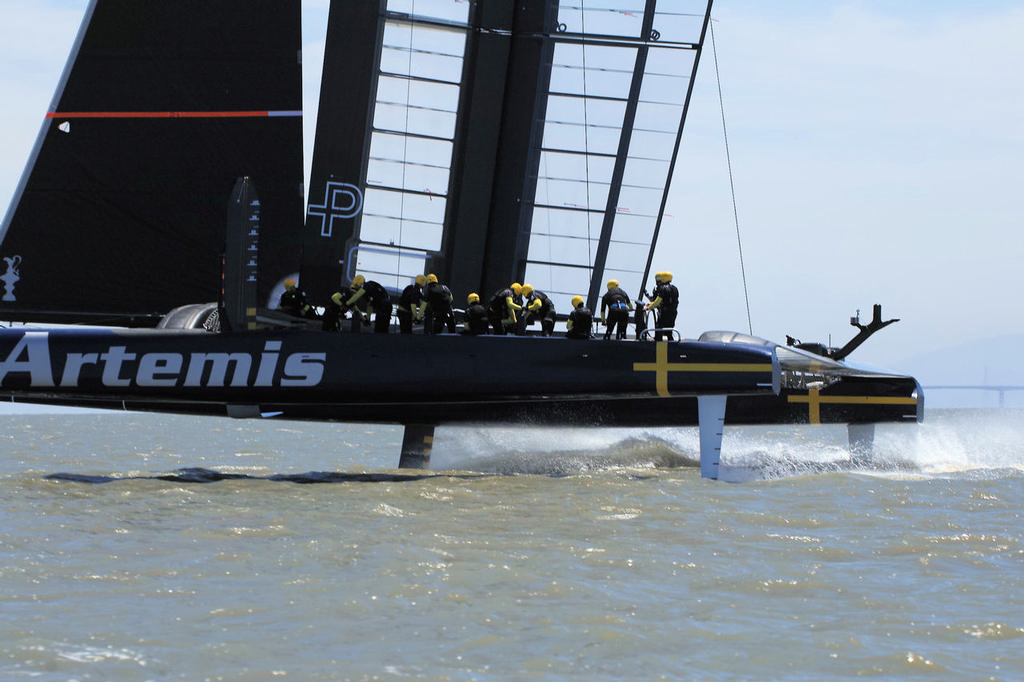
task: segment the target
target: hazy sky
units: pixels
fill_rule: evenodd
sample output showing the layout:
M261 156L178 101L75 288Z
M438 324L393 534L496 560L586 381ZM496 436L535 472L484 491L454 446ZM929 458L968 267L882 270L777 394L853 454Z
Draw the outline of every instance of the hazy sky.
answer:
M852 359L885 367L917 354L992 336L1024 333L1020 299L1023 245L1020 195L1024 149L1024 3L995 0L805 1L717 0L713 15L753 332L783 343L786 334L841 345L856 331L847 323L858 308L866 322L873 303L882 303L885 318L902 318L863 346ZM683 296L677 326L689 338L707 329L748 329L713 56L709 44L702 61L655 270L671 269ZM6 210L74 40L87 0L0 0L0 210ZM307 2L304 18L305 110L314 114L327 1Z

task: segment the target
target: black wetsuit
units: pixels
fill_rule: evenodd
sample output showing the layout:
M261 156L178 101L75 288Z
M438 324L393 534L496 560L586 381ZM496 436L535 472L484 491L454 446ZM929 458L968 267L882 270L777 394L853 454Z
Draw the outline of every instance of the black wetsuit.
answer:
M481 303L477 302L468 306L465 310L465 314L466 328L463 333L473 335L483 335L488 333L489 329L488 311Z
M601 306L602 314L606 320L606 329L604 335L605 340L609 339L613 330L615 330L617 340L625 338L629 319L629 297L620 287L613 287L606 292L602 298Z
M390 301L390 295L382 285L369 279L362 284L363 295L351 305L360 312L353 316L352 331L359 331L360 320L368 310L372 310L374 315L374 332L379 333L388 333L390 325L392 308ZM351 294L357 294L358 289Z
M514 292L508 287L497 292L491 297L488 307L488 317L491 323L494 333L498 335L503 335L507 333L502 320L509 318L509 313L514 312L514 309L509 309L507 299L514 297Z
M407 286L401 293L397 308L397 315L399 320L400 332L406 334L412 333L414 312L415 308L419 306L424 299L424 295L422 289L414 283Z
M530 321L536 318L541 320L542 336L551 336L553 332L555 323L556 315L554 304L548 296L542 292L534 290L527 301L527 308L528 310L535 300L541 301L541 306L535 310L531 310L529 314Z
M308 303L304 292L297 287L293 287L291 290L287 290L281 295L279 303L278 309L295 316L309 318L314 317L312 308Z
M656 328L661 329L674 329L677 313L679 295L678 290L672 283L666 282L658 285L654 293L656 299L660 297L661 301L657 309L658 314L656 324ZM661 341L663 337L671 339L671 333L659 331L655 333L655 340Z
M456 333L454 314L452 307L452 295L448 287L438 282L430 282L425 286L424 295L429 305L425 326L425 332L433 334L440 334L446 328L449 333Z
M572 311L569 316L572 326L566 333L566 338L579 339L588 339L590 338L593 321L593 314L586 306L582 304Z
M340 331L340 323L344 312L342 307L331 300L326 305L322 320L322 327L323 331Z

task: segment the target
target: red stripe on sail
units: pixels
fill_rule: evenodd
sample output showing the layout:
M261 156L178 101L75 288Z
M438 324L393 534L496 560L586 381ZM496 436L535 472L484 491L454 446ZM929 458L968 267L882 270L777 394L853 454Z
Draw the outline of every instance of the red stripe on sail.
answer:
M179 112L48 112L45 118L162 118L242 118L265 117L300 116L302 111L183 111Z

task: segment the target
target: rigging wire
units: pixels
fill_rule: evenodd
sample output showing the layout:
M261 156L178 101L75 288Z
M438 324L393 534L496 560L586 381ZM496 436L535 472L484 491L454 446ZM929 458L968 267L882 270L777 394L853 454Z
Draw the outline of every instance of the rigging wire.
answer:
M404 229L406 221L405 202L408 185L410 125L412 94L413 66L412 65L414 49L416 25L416 13L415 2L413 2L409 32L409 41L406 68L406 87L404 111L405 115L405 129L403 138L402 182L400 197L398 228L398 242L401 246L404 242ZM395 275L396 279L396 287L400 287L400 279L403 251L399 249Z
M753 336L749 298L738 215L735 187L729 147L720 74L713 26L714 21L708 23L711 37L712 49L719 99L729 179L740 265L748 324L748 332Z
M587 262L589 266L590 276L588 282L594 278L593 268L594 264L592 227L592 213L590 169L589 129L587 87L587 67L586 52L587 42L584 38L580 45L582 60L582 93L584 140L585 183L586 191L586 209L584 216L587 224L586 228L587 240ZM586 37L586 9L581 2L581 34Z

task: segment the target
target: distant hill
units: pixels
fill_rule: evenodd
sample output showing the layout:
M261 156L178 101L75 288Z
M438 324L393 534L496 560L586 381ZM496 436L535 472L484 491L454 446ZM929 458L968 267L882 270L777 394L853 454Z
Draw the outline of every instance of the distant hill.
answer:
M913 375L925 389L926 408L951 407L1000 407L999 392L992 390L957 390L941 389L927 390L931 386L1024 386L1024 335L1007 335L974 341L910 357L896 364L893 369ZM1024 407L1024 389L1004 392L1002 407Z

